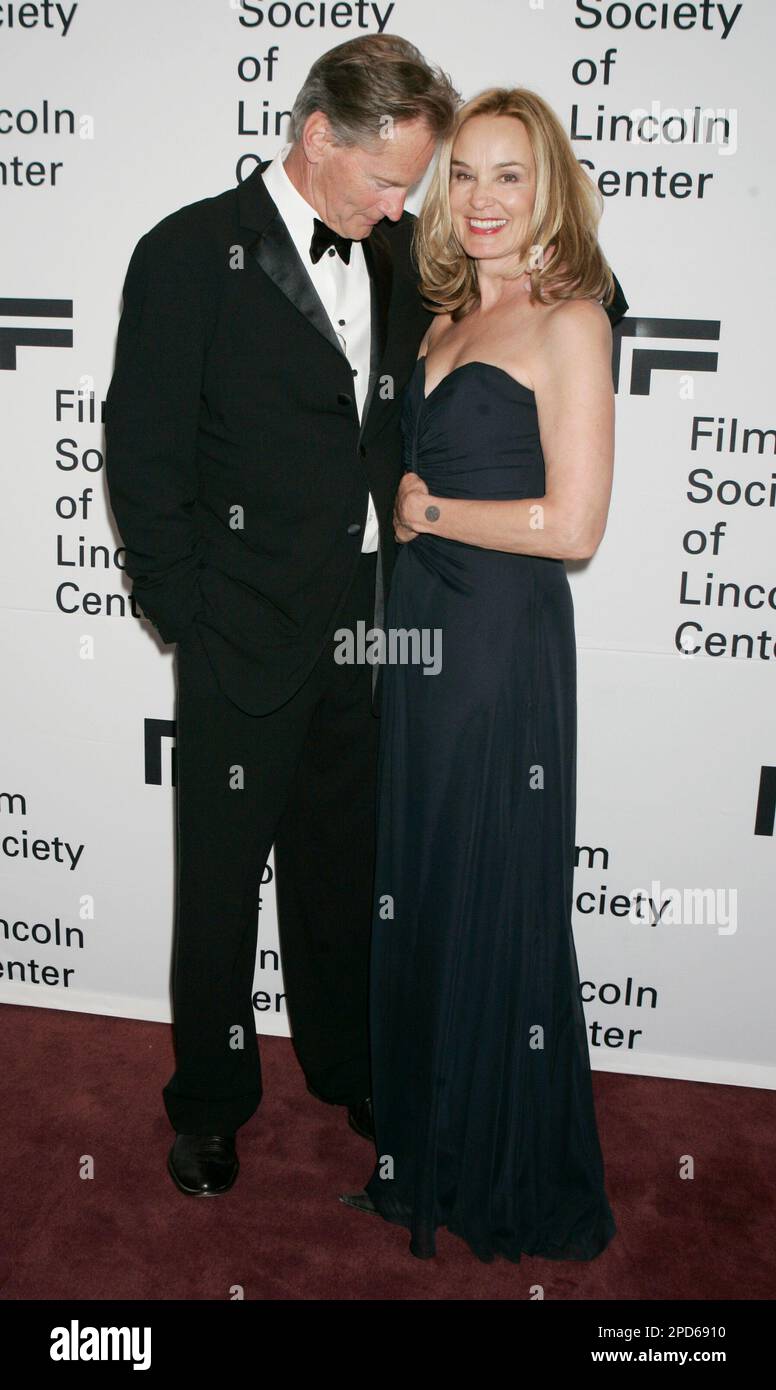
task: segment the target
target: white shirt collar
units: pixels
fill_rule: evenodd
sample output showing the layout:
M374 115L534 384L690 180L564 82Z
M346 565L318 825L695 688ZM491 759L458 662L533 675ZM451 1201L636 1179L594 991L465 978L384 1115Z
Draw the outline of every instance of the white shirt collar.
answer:
M277 207L299 251L309 257L309 248L314 228L314 218L321 215L298 191L286 172L284 166L284 159L292 147L288 142L277 153L262 175L266 187Z

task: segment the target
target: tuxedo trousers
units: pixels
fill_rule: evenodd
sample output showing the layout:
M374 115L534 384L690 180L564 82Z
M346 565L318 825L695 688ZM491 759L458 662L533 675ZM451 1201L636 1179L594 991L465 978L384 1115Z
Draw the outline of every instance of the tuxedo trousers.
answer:
M309 1085L325 1100L350 1105L370 1095L368 1009L369 956L375 847L376 783L379 720L372 711L372 665L336 663L334 631L373 623L377 552L361 553L351 585L331 623L323 653L299 690L281 707L261 717L245 713L222 693L196 627L182 638L177 648L176 785L177 815L176 911L172 987L176 1068L162 1095L171 1125L182 1134L231 1134L254 1114L262 1099L262 1073L252 990L258 939L262 878L273 843L279 933L286 1004L296 1055Z

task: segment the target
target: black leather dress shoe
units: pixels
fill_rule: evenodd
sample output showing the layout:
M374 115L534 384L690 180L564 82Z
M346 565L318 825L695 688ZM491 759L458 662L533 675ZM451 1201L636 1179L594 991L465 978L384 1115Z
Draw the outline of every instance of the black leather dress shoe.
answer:
M348 1123L353 1130L362 1137L375 1141L373 1110L371 1097L363 1100L348 1106ZM307 1091L321 1102L328 1104L335 1104L339 1102L332 1102L318 1092L307 1082Z
M358 1134L363 1137L374 1141L375 1137L373 1109L371 1098L367 1098L362 1101L348 1107L348 1121L351 1128Z
M348 1205L360 1210L377 1214L377 1210L366 1191L359 1191L359 1192L340 1195L339 1200Z
M239 1172L239 1163L236 1152L234 1135L222 1136L177 1134L168 1157L168 1169L178 1189L185 1194L197 1196L220 1195L231 1188Z

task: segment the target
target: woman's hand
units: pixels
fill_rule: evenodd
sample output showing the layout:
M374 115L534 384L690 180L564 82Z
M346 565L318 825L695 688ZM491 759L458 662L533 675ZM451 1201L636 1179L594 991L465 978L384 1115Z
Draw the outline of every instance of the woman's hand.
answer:
M419 514L418 509L422 504L421 499L429 496L428 487L416 473L409 471L403 475L395 498L393 519L395 539L400 543L406 543L414 539L418 532L412 522Z

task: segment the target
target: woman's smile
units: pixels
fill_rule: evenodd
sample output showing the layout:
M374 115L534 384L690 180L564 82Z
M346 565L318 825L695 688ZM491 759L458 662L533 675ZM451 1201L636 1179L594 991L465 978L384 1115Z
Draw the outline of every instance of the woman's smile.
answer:
M477 235L493 235L499 232L506 226L508 219L486 218L481 218L467 217L466 220L471 232Z

